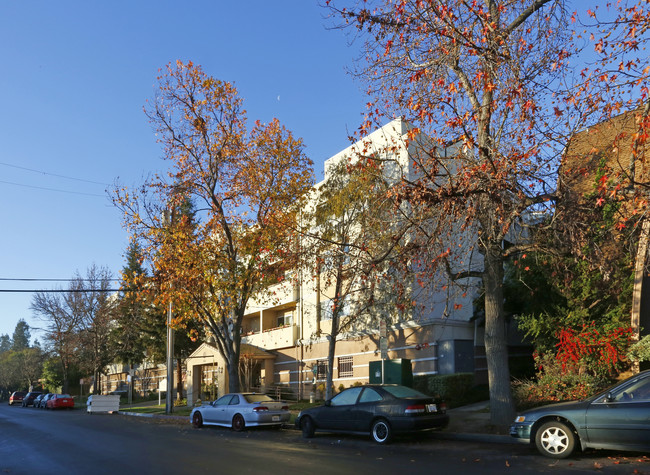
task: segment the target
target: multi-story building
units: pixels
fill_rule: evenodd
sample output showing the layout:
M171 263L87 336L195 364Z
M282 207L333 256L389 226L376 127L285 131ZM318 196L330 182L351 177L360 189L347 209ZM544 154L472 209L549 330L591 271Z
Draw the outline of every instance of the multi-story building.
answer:
M325 383L327 363L328 339L331 332L331 322L327 309L334 290L311 272L296 270L291 277L274 286L262 297L249 302L242 326L241 365L245 386L288 390L299 398L306 398ZM394 313L386 324L387 346L383 352L390 359L409 359L414 375L441 374L460 372L475 372L480 381L486 377L482 331L474 316L473 302L478 292L477 281L467 281L463 292L454 293L442 275L439 284L428 287L428 292L412 293L419 303L410 310ZM333 369L333 384L336 389L369 380L369 363L381 359L379 317L338 335ZM389 154L392 165L384 168L390 175L410 174L410 160L418 151L423 137L407 139L409 125L398 118L327 160L325 164L325 183L333 165L343 160L354 160L362 149L366 153ZM206 342L187 359L187 393L190 406L199 398L213 397L214 389L221 396L227 389L227 372L222 358L214 346ZM471 253L456 246L461 261L468 262ZM417 287L414 281L404 285ZM315 186L316 195L321 184Z

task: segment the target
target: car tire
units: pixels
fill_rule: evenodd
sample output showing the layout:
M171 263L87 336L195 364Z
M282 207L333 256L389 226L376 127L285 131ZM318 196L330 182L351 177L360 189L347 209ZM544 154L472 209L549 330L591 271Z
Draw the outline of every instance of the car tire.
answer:
M562 422L552 421L543 424L537 431L535 437L535 444L540 453L550 458L561 459L569 457L574 452L576 441L576 437L572 429Z
M300 426L302 430L302 434L303 438L310 438L314 437L315 432L315 428L313 420L308 415L302 418Z
M203 424L202 416L200 412L195 412L192 417L192 424L194 428L200 428L204 425Z
M238 432L242 431L245 427L245 421L242 415L240 414L235 414L235 415L232 420L232 430Z
M390 425L387 420L383 419L379 419L373 422L370 433L374 441L379 444L385 444L389 442L392 436L392 433Z

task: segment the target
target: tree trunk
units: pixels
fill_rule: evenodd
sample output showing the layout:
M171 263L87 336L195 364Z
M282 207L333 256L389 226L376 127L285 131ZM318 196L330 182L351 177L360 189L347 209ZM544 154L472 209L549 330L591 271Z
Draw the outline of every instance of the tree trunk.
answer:
M65 395L69 393L69 383L68 372L68 368L65 362L64 358L61 358L62 370L62 391Z
M227 367L229 379L228 383L229 393L236 393L240 391L239 370L239 365L237 361L237 364L231 364Z
M510 384L510 380L506 326L503 304L503 260L501 247L498 243L490 245L485 254L485 267L483 279L485 290L485 345L489 383L491 423L496 426L508 426L514 418L515 413Z
M326 374L325 400L330 400L333 396L333 366L335 354L336 340L338 333L338 323L339 319L337 315L332 315L332 329L329 340L327 362L328 366ZM338 314L338 306L333 313Z
M181 358L177 358L177 395L176 399L179 401L183 399L183 390L182 369L182 362Z

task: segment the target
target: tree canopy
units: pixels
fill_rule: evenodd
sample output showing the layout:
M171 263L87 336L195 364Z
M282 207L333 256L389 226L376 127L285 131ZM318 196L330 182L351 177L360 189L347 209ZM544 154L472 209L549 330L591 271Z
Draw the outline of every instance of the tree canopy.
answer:
M282 269L291 265L295 241L292 232L299 207L296 203L312 186L311 161L304 155L302 142L276 120L264 124L257 121L249 131L242 100L233 84L208 76L197 64L177 62L167 66L158 78L158 93L144 108L165 151L164 158L170 162L169 177L155 176L137 190L116 189L115 201L125 214L125 222L132 235L140 240L146 262L152 265L152 276L160 304L174 303L174 325L190 320L199 321L214 336L216 345L228 364L230 391L238 390L238 368L241 323L248 300L283 275ZM197 208L193 219L179 212L179 206L189 201ZM162 216L165 210L169 210L166 221Z

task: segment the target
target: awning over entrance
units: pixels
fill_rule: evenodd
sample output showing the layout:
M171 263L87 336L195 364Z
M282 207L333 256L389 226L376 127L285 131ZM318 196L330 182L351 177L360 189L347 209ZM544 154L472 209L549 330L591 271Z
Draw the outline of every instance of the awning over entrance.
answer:
M228 373L224 359L216 347L208 343L204 343L186 359L188 384L187 391L187 402L189 406L194 405L200 398L202 401L215 399L227 393L229 385ZM273 365L276 355L250 344L242 344L240 350L240 384L243 390L258 390L262 391L269 385L273 383Z

